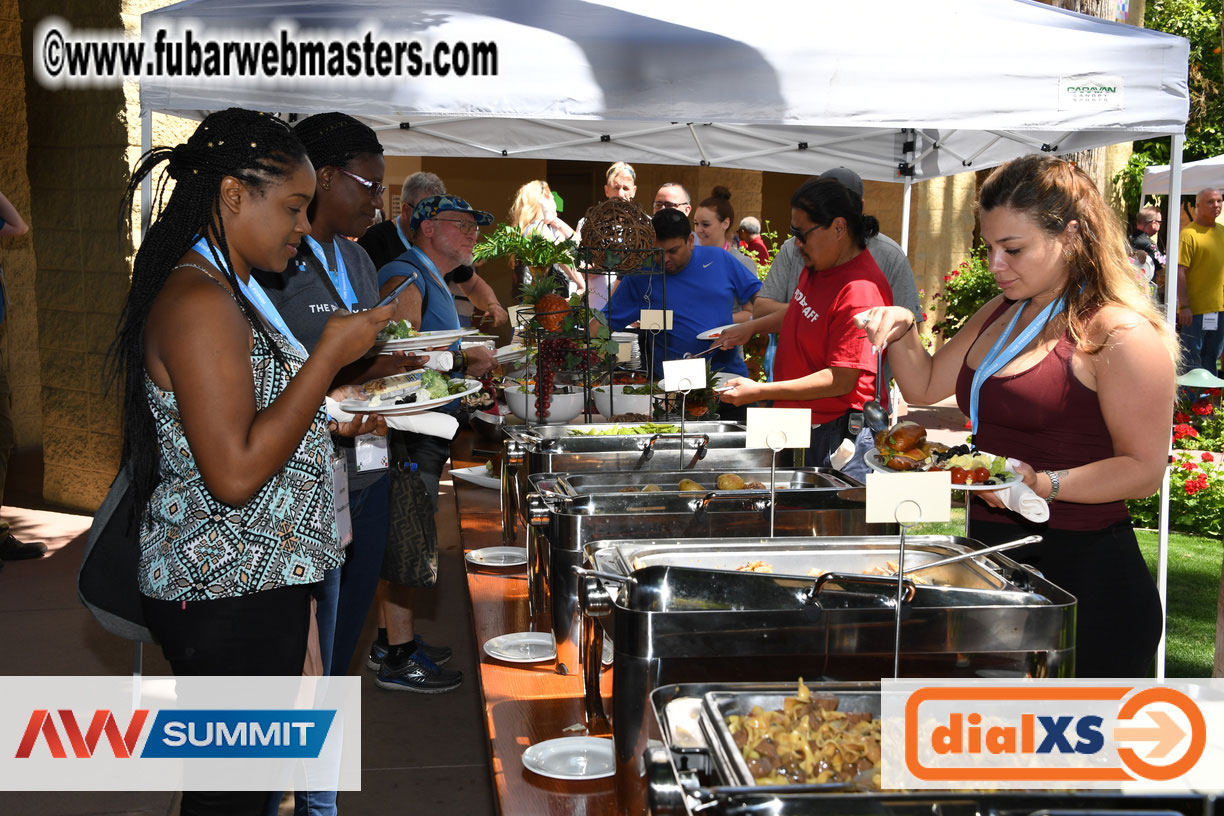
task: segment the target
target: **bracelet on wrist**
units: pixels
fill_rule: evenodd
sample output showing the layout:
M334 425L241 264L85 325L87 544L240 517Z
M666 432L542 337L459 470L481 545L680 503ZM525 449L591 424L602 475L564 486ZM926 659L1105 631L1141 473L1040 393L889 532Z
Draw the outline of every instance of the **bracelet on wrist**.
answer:
M1060 489L1060 475L1058 471L1048 470L1042 470L1041 473L1045 474L1051 483L1051 489L1049 493L1045 498L1046 503L1051 503L1055 501Z
M454 354L454 365L452 370L462 372L466 371L468 363L466 353L462 351L456 351Z

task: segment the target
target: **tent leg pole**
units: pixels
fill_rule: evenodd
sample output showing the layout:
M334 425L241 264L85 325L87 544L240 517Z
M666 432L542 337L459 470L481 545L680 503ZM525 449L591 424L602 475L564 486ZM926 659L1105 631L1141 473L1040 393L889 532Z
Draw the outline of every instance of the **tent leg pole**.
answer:
M912 205L912 186L913 182L912 177L907 176L904 183L901 235L899 243L903 253L908 254L908 246Z
M1157 680L1165 679L1166 645L1168 610L1168 586L1169 498L1171 467L1167 465L1162 478L1160 501L1157 586L1162 609L1161 634L1156 653L1155 674Z

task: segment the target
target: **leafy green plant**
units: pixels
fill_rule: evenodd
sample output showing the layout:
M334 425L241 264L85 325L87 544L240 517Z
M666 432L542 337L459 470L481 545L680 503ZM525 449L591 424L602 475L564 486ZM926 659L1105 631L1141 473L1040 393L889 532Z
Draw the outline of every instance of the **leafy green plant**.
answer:
M964 325L967 320L1000 291L988 267L986 244L980 241L970 252L967 258L948 274L944 276L945 290L932 295L934 300L941 300L945 303L943 318L931 327L932 334L937 333L946 340L954 336Z
M1174 455L1170 487L1170 529L1180 532L1219 538L1224 532L1224 470L1219 453L1178 451ZM1160 498L1158 493L1145 499L1127 501L1132 518L1137 526L1154 527L1158 523Z
M479 241L474 248L473 255L477 263L503 257L512 257L512 263L535 267L549 267L554 264L573 265L575 261L576 244L570 239L557 243L547 236L536 231L524 236L518 228L508 224L502 224Z

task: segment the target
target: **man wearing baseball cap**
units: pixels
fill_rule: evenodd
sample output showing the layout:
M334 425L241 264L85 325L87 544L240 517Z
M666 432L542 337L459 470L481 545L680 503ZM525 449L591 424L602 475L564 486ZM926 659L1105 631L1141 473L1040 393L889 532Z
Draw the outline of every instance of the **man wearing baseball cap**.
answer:
M413 210L408 226L415 232L414 246L379 270L380 292L385 296L407 278L413 283L399 295L394 319L407 319L419 332L458 329L461 323L443 273L473 263L472 253L481 227L494 223L492 214L472 208L464 199L451 195L436 195L423 198ZM368 665L377 667L376 686L388 690L436 693L453 690L462 683L462 673L437 665L443 658L432 658L422 650L414 625L414 597L416 589L433 587L437 570L419 569L421 563L437 564L436 536L422 542L412 535L401 541L393 533L388 540L383 575L379 588L380 619L386 623L371 653ZM450 438L426 433L390 431L391 458L400 468L411 461L436 513L440 478L450 452ZM491 352L480 346L461 351L457 340L452 347L456 361L454 371L480 377L496 364ZM430 646L434 653L450 657L450 649ZM417 512L429 514L428 508L417 508Z

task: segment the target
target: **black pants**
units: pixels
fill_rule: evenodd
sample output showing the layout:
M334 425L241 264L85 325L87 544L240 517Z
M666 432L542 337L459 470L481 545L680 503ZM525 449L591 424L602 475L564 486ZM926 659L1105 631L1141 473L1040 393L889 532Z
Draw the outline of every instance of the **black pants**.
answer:
M304 666L309 624L310 585L300 585L259 592L242 597L186 602L142 599L146 620L176 676L214 675L300 676ZM265 792L183 791L180 816L202 816L206 814L263 816L270 796Z
M1006 552L1010 558L1035 567L1052 583L1077 597L1076 657L1076 677L1143 678L1149 675L1161 631L1162 612L1158 592L1140 551L1130 522L1121 522L1099 531L1073 531L1025 528L1018 525L972 519L970 526L970 536L988 545L1002 543L1034 532L1043 536L1041 544L1023 546Z

